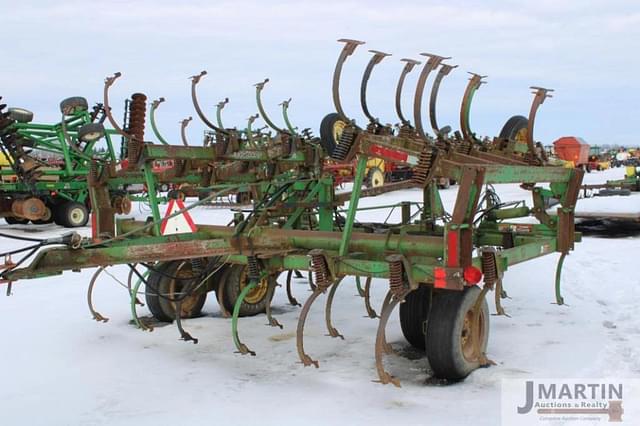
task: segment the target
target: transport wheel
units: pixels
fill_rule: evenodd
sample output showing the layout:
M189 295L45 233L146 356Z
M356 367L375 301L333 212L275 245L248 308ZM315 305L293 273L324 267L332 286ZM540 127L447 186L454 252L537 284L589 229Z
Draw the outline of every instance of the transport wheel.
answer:
M425 333L431 302L432 288L428 286L420 286L419 288L409 293L405 298L405 302L400 304L399 311L401 329L407 341L414 347L423 351L425 350Z
M177 303L171 300L183 297L182 290L189 284L194 281L188 279L194 275L191 269L191 263L187 261L173 261L158 264L150 273L147 279L147 284L145 288L145 300L148 307L155 319L164 322L172 322L175 318ZM192 318L200 316L207 296L207 286L204 286L195 293L185 297L182 302L181 309L181 318ZM183 281L179 278L185 278Z
M85 97L71 97L63 100L60 104L60 110L62 114L67 115L71 115L77 112L84 111L88 110L88 103Z
M331 113L326 115L321 122L320 129L320 143L330 157L332 155L334 150L337 145L343 130L344 130L348 123L342 120L337 113Z
M89 123L82 126L78 129L78 139L85 142L94 142L102 138L105 134L105 130L104 126L100 123Z
M33 220L32 223L37 224L48 224L53 222L53 216L51 208L47 206L45 210L45 216L41 219L37 220Z
M371 167L367 175L366 184L367 188L376 188L384 185L385 181L385 176L381 169L377 167Z
M515 115L508 119L501 130L499 134L499 138L503 139L518 140L524 140L524 136L528 125L528 120L526 117L519 115Z
M87 207L83 204L71 201L67 201L57 207L54 213L54 222L58 225L71 228L72 227L80 227L85 226L89 218L89 213Z
M10 225L21 224L28 224L29 220L27 219L23 219L11 216L7 216L9 217L5 217L5 221Z
M246 265L231 265L226 272L224 280L224 293L223 301L228 312L232 312L236 301L241 291L249 282ZM260 313L264 313L269 300L267 299L270 281L273 286L276 277L263 278L255 288L246 295L240 308L240 316L252 316Z
M473 335L479 338L481 352L486 352L489 334L489 315L488 306L485 299L482 305L478 323L474 325L472 310L480 291L478 286L468 287L463 291L442 291L433 295L426 336L425 346L428 359L433 372L436 377L450 380L459 380L464 378L480 366L479 360L474 356Z
M21 108L8 108L9 118L14 120L20 123L28 123L32 121L34 115L31 111Z

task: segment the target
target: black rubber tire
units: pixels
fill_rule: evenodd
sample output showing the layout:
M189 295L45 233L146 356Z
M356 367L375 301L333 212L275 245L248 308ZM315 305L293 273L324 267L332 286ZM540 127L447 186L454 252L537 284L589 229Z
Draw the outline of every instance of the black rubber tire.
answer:
M419 288L409 293L405 298L405 302L400 304L399 311L400 323L403 334L406 340L414 347L423 351L425 350L425 340L426 322L429 316L431 301L432 288L427 286L420 286Z
M14 120L20 123L28 123L32 121L34 116L33 112L22 108L8 108L9 118Z
M175 320L175 308L174 303L164 297L159 296L159 294L172 296L170 286L172 281L171 277L176 275L180 266L184 261L173 261L161 264L155 271L151 271L147 280L148 287L145 291L145 299L148 307L152 314L158 321L167 322L171 322ZM207 292L201 290L194 294L195 301L193 307L187 314L183 314L182 318L195 318L201 316L203 307L206 301L207 296ZM176 292L180 292L190 281L178 281L176 289ZM189 264L187 262L188 273L191 273Z
M89 219L89 210L85 205L77 202L67 201L57 206L53 212L54 222L59 225L67 228L82 227L86 225Z
M335 138L334 131L334 127L337 121L342 121L337 113L330 113L323 118L320 125L320 144L324 149L330 157L338 143L338 142Z
M223 296L223 301L225 309L229 312L233 312L235 303L239 296L242 289L240 285L240 280L243 273L247 266L245 265L230 265L225 273L224 282L225 286ZM266 312L266 307L269 301L267 298L269 291L266 291L263 297L259 301L252 303L248 302L246 297L240 307L239 317L252 316ZM275 285L275 277L269 277L269 280L272 280L271 285Z
M6 217L4 218L7 223L7 224L11 225L22 224L28 224L29 220L27 219L20 219L15 217L9 216L11 217Z
M528 120L526 117L519 115L515 115L508 119L502 128L499 134L499 138L504 139L509 139L513 140L516 136L521 130L527 128L528 124Z
M425 346L428 360L435 377L454 381L463 379L480 366L478 361L468 361L464 356L461 343L462 332L465 315L473 306L481 290L476 285L461 291L445 291L434 293L428 322ZM482 343L482 352L486 351L489 334L489 313L488 306L485 299L482 308L484 339Z
M84 111L88 110L88 103L85 97L71 97L63 100L60 104L60 109L61 113L67 116L75 113L80 111Z
M147 278L145 288L145 300L147 307L155 319L162 322L172 322L174 319L166 315L160 304L161 297L158 296L159 290L159 282L163 275L162 275L170 264L168 261L164 263L156 264L154 267L155 271L151 270Z
M78 139L85 142L94 142L102 138L105 134L105 129L102 123L88 123L78 128Z

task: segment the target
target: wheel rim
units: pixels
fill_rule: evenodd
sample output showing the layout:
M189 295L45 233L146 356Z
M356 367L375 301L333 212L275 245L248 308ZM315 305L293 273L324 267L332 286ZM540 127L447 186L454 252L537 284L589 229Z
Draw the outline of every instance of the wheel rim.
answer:
M244 302L251 304L257 304L266 297L268 290L268 278L262 278L254 288L244 297ZM240 292L248 283L248 279L246 271L246 267L242 272L240 278Z
M477 323L474 324L473 318L474 314L473 309L469 309L465 315L461 332L460 341L463 355L466 361L471 362L476 361L479 354L476 351L474 345L474 341L480 342L481 350L485 340L485 323L484 312L481 308Z
M341 120L338 120L334 123L333 128L333 134L334 140L337 144L338 143L343 132L347 124L347 123Z
M98 132L92 132L85 134L81 139L87 142L92 142L97 140L101 138L103 136Z
M84 221L85 215L84 211L81 207L76 207L70 210L69 217L72 224L80 224Z
M193 294L182 299L180 313L181 318L190 316L198 303L199 298L199 294ZM168 292L171 298L182 297L181 293L188 281L180 281L180 283L175 279L171 279L169 285ZM185 261L179 265L175 275L179 278L187 278L193 275L191 268L184 268L189 265ZM175 301L170 304L173 306L174 312L176 312L177 304Z
M384 177L383 173L379 170L374 170L371 177L371 186L374 187L379 187L383 185L384 183Z

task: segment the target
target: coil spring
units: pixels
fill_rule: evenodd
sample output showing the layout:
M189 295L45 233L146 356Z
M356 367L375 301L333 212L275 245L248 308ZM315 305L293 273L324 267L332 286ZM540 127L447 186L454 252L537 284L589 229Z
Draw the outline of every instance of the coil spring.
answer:
M260 267L259 262L257 256L253 255L249 255L248 257L247 255L248 276L250 280L258 280L260 277Z
M89 183L97 183L99 179L99 175L98 164L96 160L92 160L89 166L89 168L88 179Z
M403 264L400 256L393 255L388 257L387 260L389 263L389 280L390 292L396 297L400 297L405 290L406 286L405 287L404 271Z
M497 265L496 259L495 252L488 250L482 250L481 261L482 271L484 275L484 283L490 285L496 282L498 278Z
M456 150L457 152L462 154L469 155L473 146L472 141L465 139L463 139L458 145Z
M412 179L415 183L420 185L424 185L431 169L436 150L429 146L426 146L419 155L418 164L414 167L413 172Z
M202 258L192 258L190 261L192 273L200 274L204 269L204 263Z
M408 125L402 125L399 130L398 136L401 137L406 138L410 138L415 137L416 133L414 128Z
M147 96L141 93L136 93L132 95L129 105L129 122L128 133L133 137L129 142L128 151L129 169L135 167L141 153L142 145L144 141L145 122L146 114L146 104Z
M345 159L351 148L355 139L356 134L355 129L351 126L347 126L343 131L340 137L338 145L335 148L331 156L334 160L341 161Z
M314 277L314 280L317 286L322 289L327 288L331 283L331 278L329 270L325 258L320 251L313 250L309 253L310 259L311 257L310 267Z

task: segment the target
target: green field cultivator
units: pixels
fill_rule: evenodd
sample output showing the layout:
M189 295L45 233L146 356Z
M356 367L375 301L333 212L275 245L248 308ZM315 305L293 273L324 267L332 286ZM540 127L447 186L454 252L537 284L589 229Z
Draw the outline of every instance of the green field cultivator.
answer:
M425 352L435 377L459 381L480 366L491 365L487 352L490 316L486 296L494 290L496 311L505 313L500 304L504 272L513 265L553 253L560 253L555 282L557 304L562 304L560 278L563 261L581 235L574 233L574 209L582 178L581 170L548 166L534 144L533 127L538 108L550 94L546 89L534 88L534 100L528 117L509 120L499 138L479 141L468 125L471 101L484 78L473 73L462 100L459 132L438 125L435 110L440 81L456 67L442 63L446 58L429 54L419 77L414 98L413 123L405 118L399 104L406 74L420 63L406 59L397 89L396 110L402 124L397 129L379 124L366 106L366 87L372 68L388 54L374 52L362 82L361 101L368 123L364 129L346 115L340 103L339 86L342 64L361 42L341 40L346 43L335 68L333 97L336 111L324 119L321 141L295 131L284 112L285 128L278 127L266 116L259 97L265 83L257 85L258 109L275 136L255 133L250 124L242 131L223 127L220 115L224 102L218 106L217 125L208 120L197 103L196 85L205 73L193 77L192 94L197 114L212 129L205 147L129 144L129 170L149 173L150 164L158 160L175 162L174 170L197 176L201 198L173 215L177 215L232 192L251 192L252 207L236 213L228 226L198 224L196 232L162 236L159 213L147 221L115 220L105 187L119 174L107 161L94 167L90 176L91 198L97 212L93 238L81 238L75 234L37 244L63 244L39 250L27 266L27 255L15 263L7 256L1 278L10 285L17 280L43 277L89 268L98 268L89 285L89 306L96 320L107 320L94 309L91 294L99 274L111 265L129 265L129 298L135 322L142 329L152 328L135 313L140 286L144 283L146 304L157 321L175 321L183 340L198 341L183 328L182 319L198 316L209 291L214 291L224 316L230 317L234 344L241 353L256 355L239 337L239 317L266 313L270 326L281 326L272 315L270 304L280 274L286 274L289 285L293 275L307 270L313 292L302 306L296 329L297 352L303 364L319 366L304 348L304 328L311 306L326 293L325 322L330 337L342 337L331 318L332 302L344 277L353 276L370 318L379 319L374 353L380 382L400 384L383 366L383 355L394 353L385 336L386 324L398 304L403 334L411 345ZM399 221L359 222L356 218L362 196L409 188L420 189L423 201L373 208L401 210ZM371 157L413 167L412 178L377 188L362 189ZM334 160L356 162L353 190L346 194L335 194L333 173L323 173L320 144ZM500 201L497 191L504 183L516 183L531 194L531 204ZM460 183L452 212L444 210L437 181L444 178ZM423 93L428 75L438 70L430 96L430 122L434 135L427 135L422 123ZM369 300L371 286L383 282L372 278L386 279L387 295L377 313ZM550 198L560 201L555 217L546 213ZM290 303L297 302L287 286ZM144 140L136 134L127 134L133 140Z

